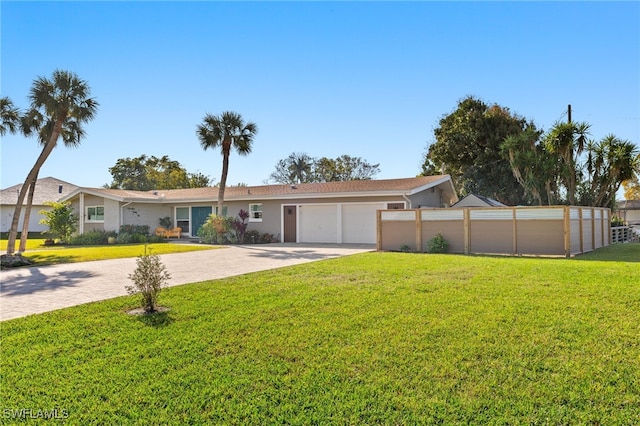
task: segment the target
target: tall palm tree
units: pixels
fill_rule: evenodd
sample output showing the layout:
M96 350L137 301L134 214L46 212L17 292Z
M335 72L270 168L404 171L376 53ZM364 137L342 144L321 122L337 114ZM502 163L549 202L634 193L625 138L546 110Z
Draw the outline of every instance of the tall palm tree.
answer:
M30 108L23 118L23 130L27 136L35 132L39 142L43 147L41 152L20 190L13 217L8 239L7 254L13 254L15 250L15 244L19 219L22 207L26 194L30 193L25 209L24 224L20 248L21 253L25 248L33 191L40 169L57 144L57 140L61 137L66 147L77 147L85 134L82 124L92 120L97 112L98 104L94 98L89 97L90 89L86 81L82 80L74 73L62 70L55 70L50 79L43 77L39 77L34 81L29 94Z
M196 133L203 149L220 147L223 158L223 163L218 195L217 210L219 215L223 215L223 206L229 163L229 158L232 147L239 155L246 155L251 152L253 139L257 132L257 125L252 122L245 123L240 114L234 112L226 111L218 116L206 114L202 124L198 125Z
M12 101L7 97L0 97L0 136L4 136L7 132L12 133L16 133L20 126L20 113L19 109L14 106Z

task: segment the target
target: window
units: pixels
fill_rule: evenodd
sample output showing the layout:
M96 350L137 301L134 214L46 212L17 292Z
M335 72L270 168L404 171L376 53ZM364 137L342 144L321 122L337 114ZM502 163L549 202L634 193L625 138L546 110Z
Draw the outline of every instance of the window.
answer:
M186 233L190 233L190 216L188 207L176 207L176 225L181 228L182 232Z
M87 207L87 221L92 222L104 222L104 206L91 206Z
M222 215L223 217L227 217L228 210L226 205L223 205L222 211ZM214 208L215 215L219 217L218 210L217 204Z
M250 204L249 206L249 210L250 214L249 219L250 222L262 222L263 215L262 208L262 204Z
M405 207L405 203L403 202L396 202L392 203L387 203L387 209L391 209L389 210L396 209L404 209Z

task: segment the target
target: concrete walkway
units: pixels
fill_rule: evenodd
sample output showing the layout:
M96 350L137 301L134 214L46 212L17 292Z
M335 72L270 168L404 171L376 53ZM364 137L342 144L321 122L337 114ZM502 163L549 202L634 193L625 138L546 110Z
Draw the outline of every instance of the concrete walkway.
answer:
M6 270L0 271L0 321L11 319L120 296L126 295L125 285L131 285L132 281L128 277L136 268L136 258L119 259ZM370 251L375 250L373 245L304 245L279 243L263 245L230 246L219 249L176 254L160 255L161 259L171 276L168 285L173 286L221 278Z

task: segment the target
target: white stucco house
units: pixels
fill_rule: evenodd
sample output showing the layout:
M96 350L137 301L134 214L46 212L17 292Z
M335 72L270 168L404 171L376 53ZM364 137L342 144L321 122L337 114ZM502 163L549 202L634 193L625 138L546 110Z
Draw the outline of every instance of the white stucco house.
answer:
M328 243L365 243L372 244L376 242L376 211L383 209L399 209L429 207L448 207L459 200L449 174L398 179L316 183L289 185L272 185L241 187L226 187L223 215L235 217L242 208L250 213L248 229L272 234L281 242ZM214 187L171 190L136 191L78 187L60 200L71 201L80 218L79 233L91 230L118 231L121 225L148 225L152 230L159 226L159 218L170 217L175 227L181 227L183 237L195 237L200 227L211 213L216 212L218 188Z
M47 226L39 223L43 216L38 213L39 211L49 209L44 202L58 201L62 198L67 196L79 187L75 185L52 177L37 179L29 222L29 232L40 232L48 230ZM0 232L8 232L10 228L19 194L22 184L11 186L0 191ZM22 230L24 214L24 208L19 221L18 231ZM26 196L24 201L23 206L26 202Z

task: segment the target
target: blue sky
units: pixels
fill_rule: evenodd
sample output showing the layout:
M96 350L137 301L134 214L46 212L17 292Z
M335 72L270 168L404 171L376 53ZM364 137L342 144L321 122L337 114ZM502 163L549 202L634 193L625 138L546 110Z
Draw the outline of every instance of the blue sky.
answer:
M53 176L81 186L99 187L113 180L108 170L120 158L143 155L167 156L181 163L189 172L201 172L219 181L222 161L218 151L202 151L194 131L206 113L218 114L231 109L259 126L252 154L246 157L232 156L228 184L262 185L278 161L295 151L318 157L357 156L380 165L379 179L416 176L439 119L453 111L461 98L471 94L490 104L496 103L531 120L546 131L556 120L566 120L567 105L572 104L573 120L591 122L593 138L599 139L611 133L640 145L640 2L84 2L17 2L1 1L1 93L25 109L30 85L37 76L49 76L57 68L72 71L88 82L100 106L96 119L85 126L87 136L77 150L58 146L41 171L40 177ZM1 142L1 188L22 182L41 150L35 139L6 135Z

